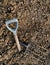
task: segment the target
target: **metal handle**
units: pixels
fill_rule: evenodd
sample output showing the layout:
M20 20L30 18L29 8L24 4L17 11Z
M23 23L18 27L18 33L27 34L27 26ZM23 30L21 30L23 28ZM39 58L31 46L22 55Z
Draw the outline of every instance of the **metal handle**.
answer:
M14 18L15 19L9 20L5 22L8 29L15 34L17 30L18 26L18 20ZM15 22L16 22L16 28L15 29L11 29L8 25L14 22Z

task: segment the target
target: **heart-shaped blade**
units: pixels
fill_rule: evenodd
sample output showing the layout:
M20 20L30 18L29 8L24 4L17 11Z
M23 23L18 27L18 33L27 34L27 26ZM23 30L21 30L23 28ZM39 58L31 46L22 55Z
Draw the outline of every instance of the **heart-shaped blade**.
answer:
M18 26L18 20L16 19L11 19L13 20L9 20L5 22L8 29L15 34L17 30ZM9 26L9 24L11 24L12 23L16 23L16 28L15 29L11 29Z

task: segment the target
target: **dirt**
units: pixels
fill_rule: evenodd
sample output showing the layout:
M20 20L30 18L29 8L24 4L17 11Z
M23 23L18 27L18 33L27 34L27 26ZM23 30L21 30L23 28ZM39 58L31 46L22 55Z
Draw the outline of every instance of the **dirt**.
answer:
M3 1L3 0L2 1L0 0L0 65L50 65L50 0L7 0L7 1L6 5ZM21 43L28 45L28 47L24 48L22 45L22 50L20 53L17 49L17 46L15 41L13 33L8 30L5 23L7 20L14 19L12 18L17 18L19 22L18 21L19 25L17 33L19 40Z

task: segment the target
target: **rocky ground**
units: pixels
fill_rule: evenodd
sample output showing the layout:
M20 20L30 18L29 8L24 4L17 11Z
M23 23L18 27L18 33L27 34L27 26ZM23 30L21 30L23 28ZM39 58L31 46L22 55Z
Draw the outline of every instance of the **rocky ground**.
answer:
M50 65L50 0L8 0L8 2L6 3L3 2L3 0L0 0L0 65ZM19 22L19 25L17 33L18 37L20 41L20 43L23 43L29 46L25 48L23 47L22 46L22 51L20 52L18 52L16 43L12 32L9 31L6 26L5 21L12 19L14 18L17 18Z

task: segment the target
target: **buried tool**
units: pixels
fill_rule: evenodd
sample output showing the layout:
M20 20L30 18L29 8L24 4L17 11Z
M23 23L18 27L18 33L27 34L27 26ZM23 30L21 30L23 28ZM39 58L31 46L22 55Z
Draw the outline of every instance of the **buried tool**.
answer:
M18 50L21 51L21 46L20 46L17 34L16 34L18 26L18 20L17 19L14 19L6 21L6 25L7 27L14 35L17 46ZM16 28L15 29L11 29L9 26L9 24L11 24L12 23L16 23Z

